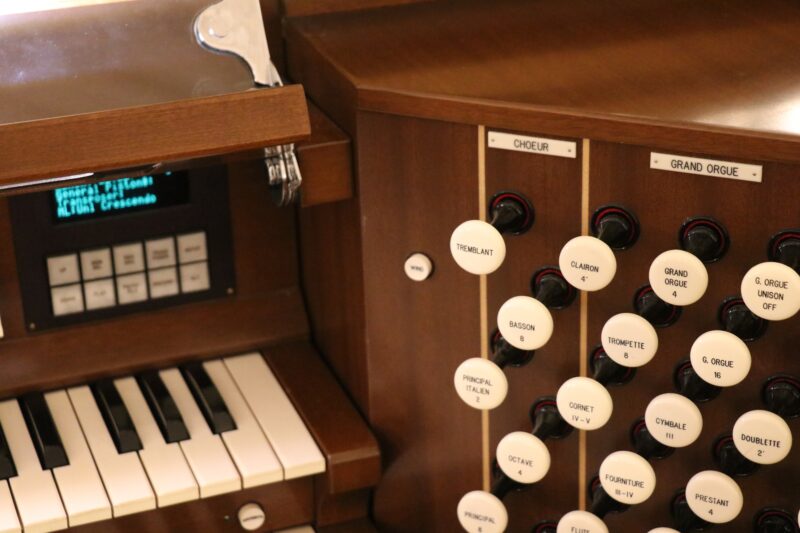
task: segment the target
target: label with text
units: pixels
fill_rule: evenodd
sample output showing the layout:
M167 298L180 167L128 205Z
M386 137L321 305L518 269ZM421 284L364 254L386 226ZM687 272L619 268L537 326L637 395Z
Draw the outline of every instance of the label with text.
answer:
M655 169L699 175L761 183L762 179L762 166L732 162L651 152L650 168Z
M528 136L519 135L490 131L488 135L488 147L493 148L532 153L569 158L576 158L577 150L577 145L575 142Z

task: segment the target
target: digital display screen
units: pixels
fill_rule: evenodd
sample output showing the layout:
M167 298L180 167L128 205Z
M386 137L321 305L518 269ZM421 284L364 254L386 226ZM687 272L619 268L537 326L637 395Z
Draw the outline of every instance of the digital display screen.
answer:
M189 201L189 183L187 170L132 178L123 178L102 182L65 187L52 191L53 216L55 223L62 223L87 220L143 211L184 204Z

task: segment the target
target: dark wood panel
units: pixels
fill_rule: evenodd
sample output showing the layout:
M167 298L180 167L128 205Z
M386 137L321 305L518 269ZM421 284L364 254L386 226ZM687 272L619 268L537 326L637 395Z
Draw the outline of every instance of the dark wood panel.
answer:
M284 9L286 16L304 16L346 11L366 9L412 3L432 0L283 0Z
M4 153L0 168L0 186L17 186L32 180L177 160L221 154L300 140L309 134L308 116L302 86L288 86L280 88L248 91L241 93L50 119L0 125L0 152Z
M529 231L519 236L505 236L507 251L505 263L488 278L488 307L490 332L495 328L497 311L508 298L519 295L531 295L530 282L534 272L545 266L557 266L561 245L581 232L581 165L580 140L568 139L578 143L577 158L572 159L486 148L486 192L488 197L503 190L517 190L530 200L536 212L536 221ZM494 460L497 443L511 431L531 431L529 410L533 401L541 396L555 395L560 384L571 377L579 375L579 302L577 298L569 308L552 311L555 332L548 344L536 351L533 361L521 368L507 368L505 372L509 382L509 393L504 403L490 412L490 456ZM538 519L560 516L564 504L578 506L578 435L576 431L568 439L545 441L552 456L552 466L545 479L521 493L510 493L504 500L510 515L509 531L527 532ZM531 502L536 502L534 514Z

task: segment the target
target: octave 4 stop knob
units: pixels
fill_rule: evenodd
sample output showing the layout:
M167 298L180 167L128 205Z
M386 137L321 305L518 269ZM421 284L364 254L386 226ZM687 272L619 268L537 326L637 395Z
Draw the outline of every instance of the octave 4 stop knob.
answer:
M704 333L696 339L691 348L690 355L691 364L695 371L703 380L712 385L720 387L729 387L740 383L749 373L752 362L751 354L746 344L734 334L719 330L715 330Z
M578 532L585 533L608 533L609 531L602 519L595 515L589 512L579 510L575 510L566 514L559 520L556 531L558 533L574 533Z
M686 501L692 512L703 520L716 524L726 523L735 519L741 512L743 505L743 494L737 483L730 477L720 472L712 470L707 470L695 474L686 485Z
M527 485L535 483L543 479L549 470L551 463L549 451L541 439L528 432L517 431L507 434L498 444L496 451L496 457L497 463L504 476L516 483ZM507 488L500 491L491 491L499 498L504 498Z
M450 241L451 254L458 265L467 272L479 275L493 273L505 260L506 248L502 234L522 234L531 227L535 218L535 212L530 202L522 194L511 191L504 191L494 195L488 205L489 222L478 220L469 220L461 224L453 231Z
M598 429L606 424L610 418L613 410L613 401L608 391L603 385L591 378L585 377L573 377L562 384L557 393L556 400L559 413L568 424L580 430L593 430Z
M637 240L639 233L638 219L624 207L607 205L596 210L591 221L592 236L585 235L576 237L567 242L560 252L559 265L564 276L571 285L581 290L595 291L605 288L614 278L617 267L616 259L613 250L629 248Z
M787 423L779 416L771 412L763 410L754 410L743 414L737 420L733 428L732 436L734 444L739 452L747 459L755 463L764 465L777 463L786 458L791 449L793 440L791 431Z
M502 501L490 492L476 490L463 495L457 507L457 514L459 522L463 529L469 533L502 533L508 525L508 513Z
M627 367L639 367L648 363L654 356L658 348L658 336L654 327L645 319L638 315L630 313L621 313L612 317L604 324L601 334L601 343L606 354L617 364Z
M795 315L800 309L800 275L792 268L784 264L776 262L765 262L752 267L744 276L741 283L741 292L742 298L747 306L753 313L762 318L773 321L785 320Z
M680 448L688 446L695 442L702 432L703 424L702 414L694 402L681 395L673 393L665 393L653 398L647 406L644 419L648 432L655 440L664 445L673 448Z

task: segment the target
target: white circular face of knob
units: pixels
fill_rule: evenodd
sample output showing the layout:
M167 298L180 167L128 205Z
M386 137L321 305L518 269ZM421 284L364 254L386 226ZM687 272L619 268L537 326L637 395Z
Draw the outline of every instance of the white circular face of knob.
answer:
M640 316L632 313L620 313L610 318L604 325L601 335L603 348L607 355L617 364L627 367L639 367L648 363L654 356L658 348L658 336L655 329L647 320Z
M433 264L430 258L425 254L417 252L409 256L404 263L404 271L408 278L414 281L423 281L429 278L433 271Z
M506 529L508 521L507 511L502 501L492 494L484 491L477 490L468 493L463 496L458 504L457 511L459 521L464 530L470 533L502 533Z
M764 319L778 321L790 318L800 311L800 275L787 265L775 262L765 262L752 267L745 275L741 284L741 294L744 302L751 312Z
M733 440L738 451L746 458L758 464L774 464L783 460L790 452L792 445L792 432L783 418L771 412L763 410L755 410L742 414L733 427Z
M563 516L557 524L557 533L574 533L578 532L585 533L608 533L609 530L602 520L595 515L585 511L571 511Z
M540 439L530 433L518 431L506 435L498 444L496 454L498 464L504 473L510 478L520 483L531 484L540 481L547 473L550 467L551 461L548 449Z
M600 482L607 494L612 498L624 504L633 505L642 503L650 497L655 489L656 481L655 473L648 461L636 453L628 451L617 451L607 456L600 466L599 473Z
M749 373L752 360L748 347L742 340L735 335L726 331L714 330L705 333L698 337L693 344L690 351L690 358L693 369L703 380L710 384L721 387L729 387L740 383Z
M732 478L718 471L709 470L697 473L688 482L685 491L687 502L691 510L699 517L708 522L719 524L730 522L738 516L743 506L743 495L741 489Z
M665 527L658 527L648 531L648 533L681 533L676 530L671 528Z
M578 236L567 242L561 250L559 258L559 267L565 279L575 288L586 291L595 291L603 289L613 280L617 266L615 255L609 246L598 238L589 236Z
M648 432L661 444L675 448L685 447L696 441L702 431L703 423L702 415L696 404L684 396L673 393L665 393L656 397L649 403L645 413L645 422Z
M454 376L454 386L460 398L468 405L476 409L487 410L493 409L498 406L504 401L508 391L508 382L503 370L490 360L475 357L466 360L459 365Z
M535 350L545 345L549 340L553 332L553 322L551 313L546 306L534 298L527 296L517 296L509 299L500 308L497 315L498 328L504 339L513 346L522 350Z
M605 387L593 379L586 377L574 377L564 382L558 390L556 398L557 407L562 418L575 428L582 430L594 430L603 426L608 422L613 410L613 404L611 396Z
M262 527L266 520L266 515L260 504L251 502L244 505L239 509L237 516L240 526L245 530L250 531L254 531Z
M661 254L652 262L649 272L649 281L653 290L659 298L672 305L684 306L692 304L699 300L706 291L708 283L708 274L705 266L697 257L690 253L682 250L669 250Z
M506 247L502 236L499 231L490 224L479 220L470 220L462 223L453 231L450 241L451 254L458 265L467 272L478 275L492 273L500 267L504 260L506 252Z

